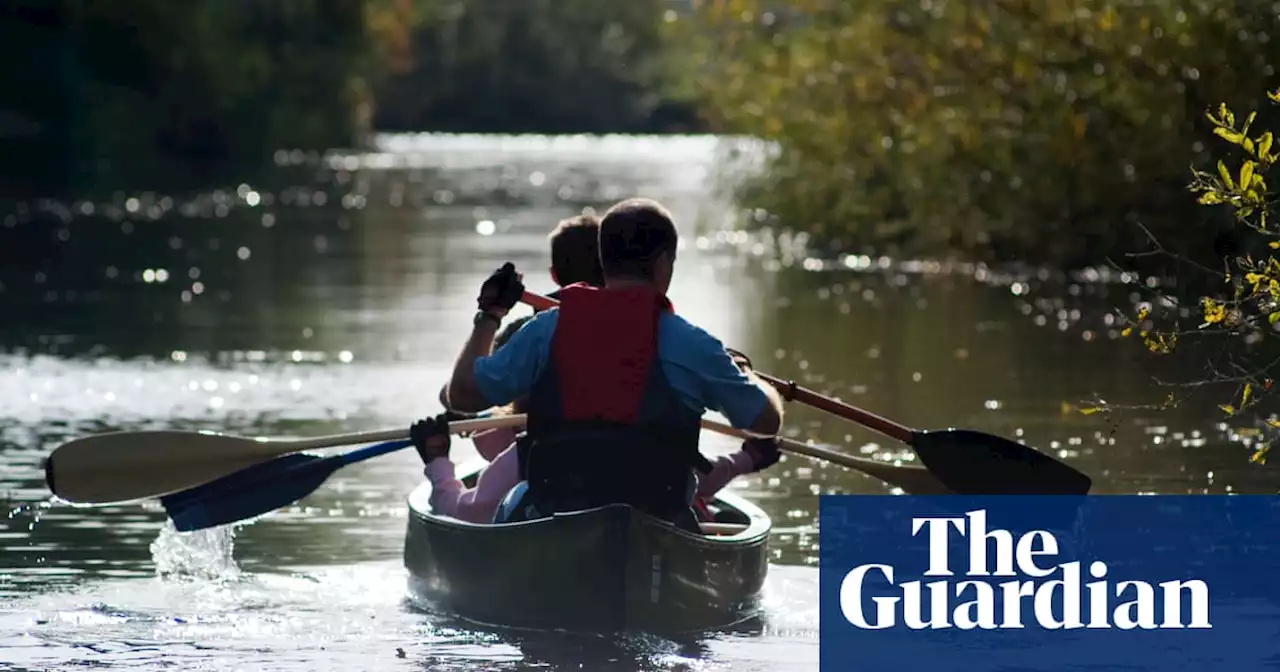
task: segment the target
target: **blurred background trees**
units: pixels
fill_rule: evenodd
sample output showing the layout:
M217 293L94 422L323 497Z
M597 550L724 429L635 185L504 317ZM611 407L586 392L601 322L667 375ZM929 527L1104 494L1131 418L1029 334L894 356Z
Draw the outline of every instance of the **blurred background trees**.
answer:
M1207 0L968 0L870 0L854 3L831 0L705 0L683 26L701 67L691 72L719 131L763 137L777 144L764 173L738 190L744 206L770 212L765 220L806 231L838 248L936 256L956 253L985 260L1019 260L1077 267L1148 247L1141 223L1170 248L1204 259L1230 223L1228 218L1211 222L1187 191L1191 164L1204 168L1212 129L1204 113L1221 102L1254 108L1273 77L1280 46L1275 3Z
M623 3L572 0L188 0L179 3L159 0L15 0L0 7L0 49L8 66L0 77L0 192L23 195L129 188L169 190L205 186L215 181L248 180L271 165L276 149L315 151L359 146L370 131L545 132L647 132L698 128L692 104L665 95L669 58L661 28L667 18L664 0L633 0Z
M711 132L755 136L773 143L763 171L740 183L735 194L752 222L801 231L839 251L1023 261L1069 267L1112 260L1133 265L1123 252L1148 248L1148 232L1168 248L1210 263L1224 250L1239 251L1231 217L1196 208L1187 188L1191 168L1213 168L1206 148L1213 129L1203 113L1223 101L1235 109L1258 108L1259 93L1273 88L1278 15L1275 3L1204 0L871 0L855 3L838 0L289 0L117 0L17 0L0 7L0 44L10 65L0 77L0 182L6 193L54 193L121 188L176 189L252 179L280 148L311 151L360 146L371 131L598 133Z

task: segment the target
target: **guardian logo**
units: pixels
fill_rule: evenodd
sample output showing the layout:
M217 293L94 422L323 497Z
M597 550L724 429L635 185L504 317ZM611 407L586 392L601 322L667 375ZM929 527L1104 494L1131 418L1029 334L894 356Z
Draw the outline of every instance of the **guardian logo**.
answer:
M1091 669L1159 672L1280 669L1280 496L937 496L821 496L819 534L819 672L984 672L991 670L1050 672Z
M1141 580L1109 581L1107 563L1096 559L1083 571L1080 561L1053 563L1060 550L1057 538L1048 531L1034 530L1016 537L1007 529L988 530L986 510L973 510L960 517L912 517L910 535L928 535L928 566L924 576L945 578L924 582L916 580L895 584L895 568L889 564L870 563L857 566L846 574L840 586L840 609L850 624L863 629L887 629L901 622L912 630L949 628L970 629L1024 629L1024 613L1044 629L1105 628L1209 628L1209 588L1204 580L1166 580L1157 585ZM871 583L894 587L901 595L870 597L876 608L871 619L864 609L864 587ZM967 559L951 558L948 536L956 533L968 541ZM1183 593L1190 595L1190 614L1183 614ZM1085 570L1092 580L1083 582Z

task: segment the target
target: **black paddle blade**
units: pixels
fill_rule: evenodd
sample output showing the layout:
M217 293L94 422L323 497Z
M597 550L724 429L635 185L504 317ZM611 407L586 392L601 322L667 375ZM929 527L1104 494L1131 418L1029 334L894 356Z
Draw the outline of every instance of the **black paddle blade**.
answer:
M177 530L185 532L209 528L250 519L289 505L310 494L322 485L331 474L346 463L341 455L329 457L294 453L259 464L197 487L162 497L160 502Z
M1005 494L1044 495L1085 495L1091 490L1092 482L1087 475L1062 462L1022 444L994 435L968 430L949 429L933 431L916 431L910 444L915 450L924 464L944 484L958 495L1000 495Z

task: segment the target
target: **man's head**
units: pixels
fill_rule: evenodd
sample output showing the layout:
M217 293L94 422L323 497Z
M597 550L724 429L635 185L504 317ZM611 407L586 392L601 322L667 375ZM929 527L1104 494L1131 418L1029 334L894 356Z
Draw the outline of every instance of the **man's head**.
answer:
M604 277L601 265L599 250L599 240L600 220L592 215L581 215L561 220L550 235L552 265L550 271L554 282L561 287L582 282L598 287L604 285Z
M609 209L600 221L599 250L605 280L610 283L621 281L644 281L652 284L664 293L669 289L677 248L677 233L670 211L651 199L634 198L620 202Z

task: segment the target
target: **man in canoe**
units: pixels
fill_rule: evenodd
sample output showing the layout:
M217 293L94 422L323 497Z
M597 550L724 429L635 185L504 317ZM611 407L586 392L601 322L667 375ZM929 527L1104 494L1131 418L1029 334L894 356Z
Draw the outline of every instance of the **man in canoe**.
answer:
M432 418L416 422L412 433L425 465L424 474L432 484L431 507L438 513L470 522L484 523L493 521L500 502L520 481L518 472L516 442L520 434L510 427L490 430L473 435L473 442L479 454L491 463L478 474L476 486L468 488L456 476L455 464L449 459L449 433ZM549 237L552 264L549 270L551 279L560 288L581 282L598 287L605 286L598 251L599 218L591 215L580 215L560 221ZM776 463L780 455L775 441L771 439L747 439L739 451L710 460L711 470L700 477L694 507L702 521L714 520L706 503L735 477L760 471ZM501 348L524 323L533 318L531 314L513 321L494 339L494 350ZM511 403L510 412L523 414L526 398ZM740 366L750 366L744 355L731 351ZM548 295L554 298L559 294L558 290Z
M491 350L497 326L523 294L522 278L508 262L482 285L473 331L442 394L451 409L474 413L528 395L528 433L518 450L518 472L529 485L526 496L510 509L516 520L621 501L686 527L695 523L691 509L695 469L709 467L698 452L701 414L708 409L722 413L735 427L766 435L776 434L782 422L782 404L777 392L740 365L718 340L675 314L666 298L676 255L676 231L669 213L660 204L644 199L630 199L612 207L600 223L599 246L606 287L598 288L582 283L563 287L560 306L535 315L497 352ZM418 442L428 443L421 428Z

